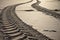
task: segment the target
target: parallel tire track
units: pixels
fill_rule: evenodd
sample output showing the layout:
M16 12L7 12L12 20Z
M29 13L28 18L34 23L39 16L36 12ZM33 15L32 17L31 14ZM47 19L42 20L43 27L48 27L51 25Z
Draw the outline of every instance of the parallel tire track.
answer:
M1 25L0 28L1 26L0 31L2 31L5 36L4 35L4 40L53 40L47 37L41 33L40 33L34 29L30 26L25 23L20 19L18 18L15 12L15 10L16 6L24 4L23 2L22 4L18 4L10 6L5 7L2 11L0 15L1 15L0 22ZM26 3L32 2L30 1Z

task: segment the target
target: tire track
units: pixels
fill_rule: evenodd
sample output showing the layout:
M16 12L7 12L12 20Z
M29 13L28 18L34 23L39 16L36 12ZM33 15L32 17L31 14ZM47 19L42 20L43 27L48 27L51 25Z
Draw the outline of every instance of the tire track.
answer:
M32 2L32 0L30 1L25 3L19 4L14 5L5 7L2 11L1 14L2 14L1 17L2 18L1 21L2 26L0 26L1 27L1 31L5 34L4 35L6 34L6 36L4 36L4 40L53 40L51 39L48 37L47 37L41 33L40 34L37 30L33 29L30 25L28 25L25 23L20 19L18 17L15 12L15 8L20 5Z
M37 10L38 11L40 11L47 15L52 16L58 19L60 19L60 14L50 10L39 5L41 2L42 1L37 0L37 2L31 5L31 6Z

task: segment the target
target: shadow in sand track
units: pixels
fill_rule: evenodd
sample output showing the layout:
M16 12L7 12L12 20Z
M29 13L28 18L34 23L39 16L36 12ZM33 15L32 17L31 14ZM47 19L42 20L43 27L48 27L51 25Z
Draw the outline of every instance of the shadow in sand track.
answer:
M7 35L3 37L6 38L3 40L52 40L52 39L48 37L45 35L44 35L36 30L32 28L33 27L25 23L19 18L18 17L15 12L15 8L20 5L32 2L33 0L30 1L25 3L22 3L10 6L5 7L1 12L2 15L1 16L2 19L0 19L2 21L0 22L2 26L0 26L1 27L1 31L5 34L4 35L6 34Z
M38 11L44 12L46 15L49 15L54 17L60 19L60 14L50 10L39 5L41 2L42 1L37 0L37 2L31 5L31 6L37 10ZM57 11L56 9L55 11Z

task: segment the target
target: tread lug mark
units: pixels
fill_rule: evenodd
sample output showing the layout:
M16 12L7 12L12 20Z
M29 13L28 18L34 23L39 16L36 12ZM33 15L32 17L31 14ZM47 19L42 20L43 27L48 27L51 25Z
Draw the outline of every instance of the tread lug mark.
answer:
M30 1L25 3L17 4L16 5L8 6L3 9L0 15L2 16L0 17L0 22L3 25L1 26L2 28L1 28L2 30L1 31L4 33L4 35L6 34L6 36L4 36L4 40L25 40L26 38L27 40L41 40L41 39L44 40L47 39L47 40L50 40L51 39L45 36L42 33L40 33L34 29L31 26L23 22L21 19L18 18L15 12L15 8L16 8L16 6L32 2L33 0ZM33 34L33 33L35 33ZM36 36L36 35L38 35ZM42 9L43 10L43 9ZM2 14L2 15L1 14ZM21 29L20 28L21 28ZM42 35L42 36L41 36Z

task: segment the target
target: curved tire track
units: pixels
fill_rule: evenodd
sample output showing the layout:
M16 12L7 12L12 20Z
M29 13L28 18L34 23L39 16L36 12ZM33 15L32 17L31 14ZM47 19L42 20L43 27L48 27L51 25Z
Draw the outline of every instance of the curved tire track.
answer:
M60 19L60 14L50 10L39 5L41 2L42 1L37 0L37 2L31 5L31 6L37 10L38 11L40 11L47 15L52 16L56 18Z
M0 25L1 23L0 29L1 33L2 31L3 33L5 36L4 35L4 40L53 40L47 37L41 33L40 34L37 30L33 29L30 25L28 25L25 23L19 18L17 16L15 12L15 10L16 6L17 6L28 3L32 2L32 0L31 1L24 3L22 3L10 6L5 7L2 11L0 15L1 15L0 18L1 16L0 21Z

